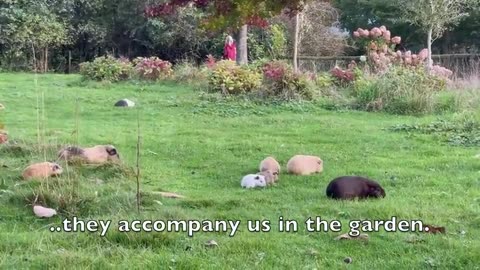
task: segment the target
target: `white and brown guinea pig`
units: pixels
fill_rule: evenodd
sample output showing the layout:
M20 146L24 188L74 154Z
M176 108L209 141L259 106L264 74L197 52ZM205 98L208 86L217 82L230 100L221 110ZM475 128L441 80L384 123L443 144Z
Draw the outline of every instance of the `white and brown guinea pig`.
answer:
M261 172L266 171L270 171L274 174L275 178L275 182L279 180L278 179L280 172L281 168L280 165L276 159L270 156L261 161L259 168L260 173Z
M316 173L321 173L323 170L323 162L320 158L316 156L306 155L295 155L288 161L287 166L287 170L290 174L299 175L310 175Z
M45 179L49 177L59 176L63 173L63 169L62 168L59 164L50 162L42 162L40 163L35 163L30 165L24 170L22 175L25 180L36 179Z
M115 147L111 145L99 145L88 148L81 148L73 146L67 147L61 150L58 154L59 159L63 159L69 161L76 159L80 159L88 163L96 164L100 164L105 163L112 161L119 161L120 157Z

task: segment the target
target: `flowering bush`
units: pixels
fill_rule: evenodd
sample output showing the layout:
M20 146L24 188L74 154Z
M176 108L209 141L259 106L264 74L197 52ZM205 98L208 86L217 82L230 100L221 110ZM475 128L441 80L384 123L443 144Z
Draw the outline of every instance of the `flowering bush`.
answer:
M226 60L222 60L217 62L213 68L209 77L209 84L211 88L215 91L221 91L225 94L237 94L250 92L258 88L261 84L261 75L258 71L247 66L239 66L233 61Z
M356 65L354 61L352 61L352 63L348 65L348 69L344 70L337 66L333 68L330 72L336 83L337 84L341 86L345 86L351 83L355 80L355 73L354 71L356 67Z
M134 60L135 68L137 73L141 79L154 80L162 79L170 77L173 73L172 64L168 61L163 60L157 57L151 57L147 58L139 57Z
M304 98L309 99L313 98L312 86L315 78L308 74L299 73L295 73L290 65L281 61L272 61L264 64L262 68L264 79L265 90L268 94L286 99Z
M206 68L213 69L215 67L216 63L216 59L210 54L208 55L207 56L207 60L206 58L205 65L208 67Z
M353 32L353 37L366 49L368 62L375 72L381 73L386 72L389 67L393 65L399 65L416 67L419 66L425 66L429 55L428 49L423 49L417 54L415 54L410 51L403 52L399 50L395 51L395 47L401 43L401 37L397 36L391 38L391 32L384 26L379 27L375 27L370 30L367 30L360 28ZM448 79L453 73L449 70L443 67L438 66L434 66L431 71L432 75L437 76L444 79Z
M85 62L80 64L80 73L84 78L93 80L102 81L107 81L114 82L122 80L126 80L130 78L133 70L133 67L131 63L128 59L124 58L117 59L112 56L108 55L108 56L99 57L95 58L93 62Z

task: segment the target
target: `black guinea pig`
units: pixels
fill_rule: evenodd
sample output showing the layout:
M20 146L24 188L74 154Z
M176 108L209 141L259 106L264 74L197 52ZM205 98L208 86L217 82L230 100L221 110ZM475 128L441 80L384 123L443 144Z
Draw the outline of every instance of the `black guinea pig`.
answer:
M335 199L352 199L357 198L361 199L370 198L382 198L386 196L384 189L376 182L372 180L362 177L358 176L344 176L333 179L326 188L326 196Z

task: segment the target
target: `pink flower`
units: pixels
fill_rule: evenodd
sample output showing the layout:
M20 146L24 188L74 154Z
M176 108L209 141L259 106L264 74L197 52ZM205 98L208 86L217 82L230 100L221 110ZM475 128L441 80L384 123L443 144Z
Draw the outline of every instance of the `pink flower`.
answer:
M372 28L370 32L370 36L375 38L380 36L382 35L382 31L377 27L373 27L375 28Z
M419 59L419 60L423 61L423 60L427 59L429 54L428 49L425 48L421 50L418 55Z
M411 57L412 54L410 50L405 52L405 57Z
M397 56L401 58L402 56L402 52L399 50L397 50L396 53Z
M381 27L380 25L380 28L379 29L383 32L381 33L385 33L387 30L387 29L383 24Z
M361 32L361 36L364 37L369 37L370 32L368 31L370 30L364 30Z
M388 31L383 32L383 37L384 39L387 43L390 42L391 36L391 32L387 30Z
M393 44L400 44L401 42L401 37L397 36L396 36L391 39L391 40Z
M360 37L360 33L358 31L354 31L353 33L353 37L355 38L359 38Z

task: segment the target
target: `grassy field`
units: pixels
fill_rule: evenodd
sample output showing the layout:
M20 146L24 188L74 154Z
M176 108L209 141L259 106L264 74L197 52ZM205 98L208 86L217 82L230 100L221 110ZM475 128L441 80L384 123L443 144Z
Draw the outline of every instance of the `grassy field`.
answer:
M435 116L418 118L359 112L327 111L310 104L280 104L267 106L238 101L207 100L190 88L174 84L138 85L132 84L104 85L91 83L83 85L77 76L39 75L37 89L32 74L0 74L0 101L6 108L0 115L15 145L0 146L1 205L0 210L0 269L76 268L81 269L422 269L480 269L480 160L474 158L479 149L449 146L434 136L391 132L384 129L396 124L429 123ZM77 143L81 145L112 144L118 147L124 166L66 167L62 177L43 183L24 183L19 176L28 163L45 160L54 160L61 145ZM268 155L276 156L284 169L289 158L298 153L318 155L324 160L324 173L315 176L297 177L281 173L279 185L265 189L243 190L239 183L243 175L256 172L259 162ZM192 238L181 232L117 232L115 222L122 220L241 220L240 229L233 238L224 232L196 233ZM348 231L348 221L356 219L387 220L393 216L407 220L422 220L426 223L447 227L444 235L392 232L369 232L370 241L335 241L335 237ZM352 174L367 176L381 183L388 195L383 200L340 202L326 199L325 189L330 180L338 176ZM141 165L143 198L141 214L136 211L134 174L137 137L137 109L114 109L113 104L120 98L130 98L139 104L142 145ZM72 216L85 220L112 220L113 224L105 238L96 233L49 232L50 226L59 226L64 218ZM341 220L343 227L342 232L305 232L304 220L318 216L327 220ZM59 211L60 215L47 220L34 217L30 204L36 194ZM45 147L37 146L37 98L44 96ZM246 220L271 220L271 232L247 232ZM278 232L278 217L298 221L299 232ZM186 199L167 199L156 195L154 191L170 191L185 195ZM218 248L206 248L203 244L212 238L218 243ZM343 263L344 257L352 257L352 264Z

